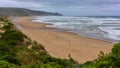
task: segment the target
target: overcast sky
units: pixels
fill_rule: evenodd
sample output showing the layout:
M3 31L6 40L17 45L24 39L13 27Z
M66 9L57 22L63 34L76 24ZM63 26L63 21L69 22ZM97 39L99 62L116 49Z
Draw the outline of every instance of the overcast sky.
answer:
M30 9L39 10L53 12L57 12L61 13L65 15L83 16L98 15L119 15L120 17L120 0L0 0L0 7L17 7L28 8Z

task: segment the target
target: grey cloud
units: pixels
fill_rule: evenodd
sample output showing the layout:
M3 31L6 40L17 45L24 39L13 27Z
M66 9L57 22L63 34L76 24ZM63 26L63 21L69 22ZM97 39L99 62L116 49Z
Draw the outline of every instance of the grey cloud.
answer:
M20 7L32 9L37 10L49 11L54 12L58 12L62 13L66 15L79 15L77 14L82 15L106 15L104 14L109 15L116 15L119 11L120 13L120 0L0 0L0 6L5 7Z

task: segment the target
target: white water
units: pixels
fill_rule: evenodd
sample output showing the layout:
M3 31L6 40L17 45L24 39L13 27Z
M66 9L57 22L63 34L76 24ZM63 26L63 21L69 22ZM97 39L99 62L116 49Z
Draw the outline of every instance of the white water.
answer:
M41 22L53 24L54 25L48 25L48 27L52 27L60 29L74 32L80 35L89 37L93 38L102 39L100 40L105 40L109 41L116 42L120 41L120 17L75 17L59 16L41 16L43 17L38 17L34 20L33 21L37 22Z

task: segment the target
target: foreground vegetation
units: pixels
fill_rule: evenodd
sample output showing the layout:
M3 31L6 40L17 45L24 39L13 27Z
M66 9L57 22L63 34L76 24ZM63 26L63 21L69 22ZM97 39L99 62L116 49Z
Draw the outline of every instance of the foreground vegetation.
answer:
M93 61L89 61L83 64L79 64L70 57L72 56L68 55L69 59L62 59L51 57L46 51L42 45L37 43L38 42L33 41L25 35L18 30L10 21L6 18L1 17L0 20L0 25L1 29L0 34L0 68L119 68L120 66L120 43L115 44L110 53L109 54L105 54L102 52L100 52L99 56L98 54L98 58Z

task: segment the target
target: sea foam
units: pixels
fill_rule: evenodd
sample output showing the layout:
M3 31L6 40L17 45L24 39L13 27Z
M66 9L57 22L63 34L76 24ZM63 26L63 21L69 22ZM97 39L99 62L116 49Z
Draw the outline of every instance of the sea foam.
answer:
M120 17L77 17L61 16L41 16L39 17L40 16L36 17L37 18L32 21L36 22L40 22L54 24L52 25L48 25L48 27L52 27L64 30L69 30L69 31L77 33L79 35L80 35L93 38L104 40L113 42L117 42L120 41Z

